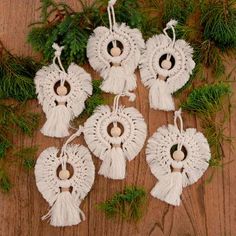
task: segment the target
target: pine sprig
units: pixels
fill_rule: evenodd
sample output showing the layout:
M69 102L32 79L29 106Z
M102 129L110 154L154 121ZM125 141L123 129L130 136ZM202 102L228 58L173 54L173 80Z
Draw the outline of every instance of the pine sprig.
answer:
M214 0L216 1L211 1L207 3L203 1L204 2L202 5L201 23L204 28L204 32L203 32L205 39L211 40L215 43L217 47L224 51L224 50L228 49L235 48L236 44L236 15L235 0L224 1L220 0Z
M37 129L39 122L40 117L38 113L28 112L25 109L24 104L12 105L8 105L1 103L0 104L0 125L1 135L5 134L17 132L19 130L25 134L29 136L32 136L34 131Z
M9 192L10 188L11 190L12 185L6 172L4 169L0 169L0 188L3 192L7 193L5 192Z
M172 19L173 19L177 20L180 24L185 24L188 18L193 12L195 8L195 1L193 0L164 0L163 5L163 15L162 20L163 18L163 24L169 23L168 22Z
M31 99L36 98L35 88L33 79L38 68L39 68L39 64L32 59L28 57L22 57L14 56L4 49L2 44L2 50L0 54L0 99L4 99L11 98L15 99L19 101L25 101Z
M123 193L116 193L111 199L99 204L98 207L101 210L105 213L107 217L111 218L117 216L119 216L128 221L132 221L136 222L142 218L143 214L143 210L146 199L146 192L143 188L132 186L134 187L127 187L125 188Z
M223 144L224 141L231 141L230 137L228 137L224 134L225 124L227 120L227 116L228 112L222 112L222 116L223 116L220 120L216 118L219 111L224 111L224 103L225 99L229 97L232 93L230 85L223 82L218 83L210 85L206 85L200 88L193 90L189 95L186 101L182 103L181 107L185 110L199 117L201 122L201 125L211 148L212 160L211 158L210 165L213 166L221 166L222 158L224 157Z
M30 170L34 168L36 156L38 149L37 145L32 147L28 147L22 148L22 149L15 152L14 155L15 156L20 159L22 160L23 167L27 170Z
M204 117L214 115L224 107L222 107L223 103L223 99L226 97L231 95L231 89L230 85L223 82L221 82L216 84L210 85L206 85L200 88L193 90L190 94L187 99L181 106L183 109L200 116Z
M4 168L4 165L8 160L11 153L10 151L13 147L13 137L20 132L30 137L31 137L36 130L38 126L39 122L39 114L31 112L26 111L25 104L6 104L1 102L0 105L0 157L1 161L0 176L0 188L5 192L9 191L12 185L11 186L10 180ZM33 154L34 149L29 148L23 149L24 153L20 152L16 155L23 158L23 166L28 169L34 166L34 162L30 153Z

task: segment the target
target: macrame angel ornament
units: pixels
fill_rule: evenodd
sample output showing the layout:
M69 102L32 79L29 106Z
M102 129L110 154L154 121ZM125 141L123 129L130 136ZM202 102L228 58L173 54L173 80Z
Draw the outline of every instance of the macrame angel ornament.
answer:
M53 44L53 48L55 49L55 56L51 65L45 66L37 72L35 79L36 91L38 95L38 101L42 106L43 110L46 114L47 121L44 125L41 130L42 133L47 136L61 138L69 135L70 122L73 118L78 116L82 112L85 107L85 100L92 94L92 90L91 77L84 69L73 63L69 65L67 72L64 69L61 62L60 57L63 47L59 47L57 44ZM58 60L58 65L56 64L56 60Z
M115 0L110 0L107 8L109 19L110 29L103 27L97 27L94 31L93 35L91 35L88 41L87 50L87 54L89 62L93 69L100 73L101 77L103 77L103 81L101 88L104 92L116 94L120 94L127 91L133 91L136 87L136 77L134 72L138 66L140 60L141 52L144 49L145 45L141 32L137 29L132 29L124 23L120 24L116 23L114 8Z
M84 129L84 134L85 140L89 148L95 156L99 157L102 161L101 168L100 166L99 174L112 179L124 179L126 170L126 160L131 161L138 155L144 144L147 133L147 127L143 117L136 108L130 107L126 108L119 106L119 101L120 97L125 95L117 95L114 100L113 110L111 110L109 106L101 106L97 108L92 116L85 122Z
M180 205L182 192L183 188L196 182L201 177L208 167L208 163L211 157L209 145L206 139L202 133L198 132L193 128L189 128L184 131L183 128L183 123L180 110L175 113L175 124L173 125L164 126L158 129L156 133L149 139L146 151L146 157L152 173L158 180L158 182L152 190L150 195L175 206ZM177 118L180 122L180 130L177 124Z
M146 44L146 50L143 51L140 67L141 79L143 83L146 87L150 88L149 97L150 107L154 109L158 109L168 111L175 110L174 100L173 102L172 94L177 91L184 86L189 79L195 66L195 63L192 58L193 50L191 46L187 42L183 40L176 40L175 30L174 27L178 22L172 19L167 25L163 32L165 34L156 35L149 39ZM173 39L168 36L167 31L168 29L172 29L173 35Z
M47 214L41 218L44 220L49 218L50 224L57 227L70 226L79 224L83 220L85 220L85 216L80 207L81 202L86 196L90 190L94 182L95 170L89 150L81 145L67 145L75 136L74 134L66 143L63 147L59 156L59 150L55 147L49 147L41 153L37 161L35 168L36 185L44 198L49 204L51 208Z

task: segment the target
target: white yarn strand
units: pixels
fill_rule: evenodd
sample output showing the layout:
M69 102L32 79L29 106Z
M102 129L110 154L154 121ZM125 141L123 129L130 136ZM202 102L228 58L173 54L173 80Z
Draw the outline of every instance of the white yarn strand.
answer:
M36 92L38 96L39 103L41 104L46 115L47 120L41 130L42 133L47 136L60 138L65 137L69 135L70 121L79 115L84 110L85 106L85 102L88 97L92 94L92 89L91 78L89 74L82 68L75 64L71 63L66 73L60 58L63 47L59 47L57 44L53 44L53 48L55 49L55 54L52 65L45 67L38 71L35 78ZM54 91L55 85L60 80L60 86L65 90L64 93L59 95ZM65 86L65 82L69 83L70 88L70 92ZM58 65L56 64L56 60L58 61ZM66 92L68 94L63 94Z
M183 131L183 121L181 115L181 109L175 112L174 125L171 125L160 127L148 141L146 152L146 156L147 162L154 176L158 179L158 183L154 187L151 192L152 196L157 198L170 204L176 206L180 205L181 201L182 188L185 187L196 182L201 177L208 167L211 155L209 145L202 133L198 132L193 128L189 128ZM183 152L182 148L185 147L187 154L183 160L175 160L172 156L170 149L177 144L177 151ZM178 119L181 122L179 127L177 123Z
M143 52L139 67L140 67L141 80L145 86L150 89L149 93L149 97L150 107L154 109L158 109L162 110L169 111L175 110L174 99L173 101L172 94L177 91L185 85L189 79L195 66L195 64L192 58L193 50L188 43L183 40L176 40L176 36L174 27L178 22L174 20L171 20L163 31L164 34L156 35L149 39L146 43L146 48ZM173 31L173 38L169 37L167 33L168 28ZM164 58L161 57L166 54L167 55L164 61L160 61Z
M80 204L92 187L94 180L95 170L90 153L89 153L88 149L81 145L68 145L75 138L80 135L83 130L81 126L78 131L68 139L66 143L64 144L59 158L57 157L59 150L54 147L48 148L41 153L37 161L35 168L36 185L43 196L48 202L51 208L47 214L41 218L43 220L50 219L50 224L57 227L70 226L78 224L85 219L85 215L80 208ZM73 175L64 179L60 179L57 175L57 170L60 165L62 166L62 171L65 171L68 162L73 168Z
M99 106L91 117L85 122L84 129L84 134L85 140L89 148L95 156L99 157L103 161L99 170L99 174L112 179L124 179L126 170L126 160L130 161L134 159L143 147L147 133L147 127L141 114L133 107L125 108L119 106L119 99L123 96L129 96L132 101L135 98L133 94L129 92L115 96L113 104L113 109L111 110L109 106ZM119 122L123 127L123 132L118 136L113 136L109 133L108 128L111 123L117 129Z

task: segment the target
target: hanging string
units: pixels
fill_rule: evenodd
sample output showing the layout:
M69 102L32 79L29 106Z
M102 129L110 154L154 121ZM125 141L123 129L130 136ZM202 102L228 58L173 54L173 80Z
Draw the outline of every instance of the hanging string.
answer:
M108 3L107 11L108 13L109 23L110 31L113 35L113 28L116 24L116 19L115 15L114 6L117 0L110 0ZM117 47L117 43L116 40L114 40L112 41L113 47Z
M119 109L119 101L121 97L127 96L129 97L129 101L133 102L135 100L136 96L135 94L127 91L127 92L122 93L115 96L114 99L113 104L113 108L112 110L114 114L117 114ZM117 122L113 122L114 127L117 127Z
M183 132L183 120L181 115L182 111L181 108L177 111L175 111L174 122L175 127L179 130L180 134L184 133ZM182 139L178 144L177 150L181 150L183 146L184 142L184 139ZM180 127L178 126L177 122L179 119Z
M128 92L124 92L115 96L114 98L113 105L113 113L117 114L118 113L119 105L119 101L121 97L127 96L129 97L129 101L133 102L135 100L136 96L135 94L127 91Z
M170 20L167 24L163 31L166 36L172 41L172 47L174 47L176 40L176 35L174 26L176 26L178 22L175 20ZM167 31L168 29L172 29L173 35L173 39L168 35ZM167 60L170 60L171 56L171 54L167 54Z
M53 43L52 48L55 49L54 57L53 60L53 64L60 74L62 74L60 73L66 74L66 72L62 64L61 60L60 56L61 57L62 50L64 49L64 46L62 46L60 47L57 43ZM65 76L61 76L60 86L64 85L65 81ZM59 65L59 70L57 65L56 63L56 59Z
M61 151L60 158L59 156L61 163L63 171L64 170L66 169L67 158L65 154L65 151L68 144L73 141L73 140L81 135L83 131L83 126L79 126L79 128L74 134L69 137L63 146L62 145Z

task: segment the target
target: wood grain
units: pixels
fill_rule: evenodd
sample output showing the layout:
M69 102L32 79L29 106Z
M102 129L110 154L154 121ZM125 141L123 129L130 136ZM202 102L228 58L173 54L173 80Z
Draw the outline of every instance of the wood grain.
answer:
M112 181L96 175L96 180L91 192L82 204L82 208L88 218L78 226L65 228L52 228L47 222L43 222L39 219L47 210L48 205L37 190L35 184L34 172L27 172L21 168L12 160L7 169L15 186L9 194L0 194L0 236L47 236L58 235L63 236L67 235L72 236L119 236L160 236L164 235L179 236L224 236L236 235L236 190L235 186L236 180L235 162L216 170L213 180L208 184L204 183L210 176L212 170L208 170L204 177L194 185L185 189L183 193L183 201L181 206L175 208L149 196L145 215L138 225L129 224L120 219L114 220L108 220L94 205L112 196L116 191L120 191L127 185L136 185L145 186L148 193L157 181L152 175L146 163L143 149L139 156L128 165L126 181ZM40 6L40 0L0 0L0 38L8 48L19 55L37 56L26 42L26 36L29 29L28 25L38 19L39 13L36 9ZM122 98L122 104L134 106L143 114L148 124L149 137L159 126L173 122L173 113L149 110L147 90L138 82L137 99L134 103L129 103L126 98ZM43 136L39 131L32 139L19 138L14 140L16 145L36 145L40 147L39 152L52 145L61 146L64 140L51 139ZM236 112L234 108L226 133L233 136L236 134ZM187 114L184 114L185 127L199 127L199 121ZM228 144L224 144L224 150L226 155L224 163L234 160L234 153ZM36 100L30 103L29 109L40 111L43 114ZM75 9L79 9L80 5L77 0L71 0L67 2ZM94 158L97 171L101 162L98 159ZM236 102L236 95L231 100L233 107ZM83 137L75 141L83 144ZM89 69L94 76L93 70ZM229 67L233 66L232 62ZM111 105L111 97L109 101Z

